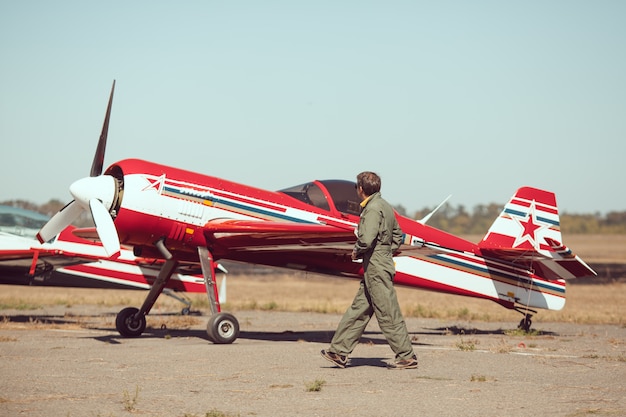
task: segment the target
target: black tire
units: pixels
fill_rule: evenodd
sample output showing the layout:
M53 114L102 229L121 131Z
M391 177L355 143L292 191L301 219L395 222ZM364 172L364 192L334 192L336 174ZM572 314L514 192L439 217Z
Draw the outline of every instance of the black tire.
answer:
M116 317L116 329L123 337L137 337L142 334L146 327L146 320L145 315L140 316L139 318L135 319L135 315L139 310L133 307L129 307L121 310Z
M518 326L518 328L528 333L530 330L532 325L532 321L530 317L524 317L520 322Z
M240 330L238 321L232 314L226 313L218 313L211 317L207 325L207 333L210 340L216 344L229 344L234 342L239 335Z

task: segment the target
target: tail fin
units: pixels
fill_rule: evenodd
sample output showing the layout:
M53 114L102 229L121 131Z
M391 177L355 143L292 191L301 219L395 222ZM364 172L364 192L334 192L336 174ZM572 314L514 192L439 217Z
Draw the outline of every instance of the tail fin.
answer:
M551 192L529 187L521 187L506 205L485 236L479 244L481 251L488 255L519 263L527 263L550 279L564 279L587 276L596 275L594 271L562 244L562 240L559 217L555 194Z
M550 247L544 238L560 242L562 241L560 229L559 216L554 193L528 187L524 187L519 189L506 205L500 215L494 222L480 244L480 248L506 248L540 252L550 251Z

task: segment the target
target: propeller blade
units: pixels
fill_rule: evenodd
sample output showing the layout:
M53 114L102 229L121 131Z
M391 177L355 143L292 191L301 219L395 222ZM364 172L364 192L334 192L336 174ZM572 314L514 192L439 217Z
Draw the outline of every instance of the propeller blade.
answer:
M86 177L78 180L70 185L70 193L74 198L75 201L83 206L87 211L89 208L89 202L93 199L97 199L104 205L107 210L111 209L116 198L117 190L116 180L111 176L105 175L94 177Z
M41 229L37 234L37 238L41 244L52 239L73 222L82 213L83 209L74 199L64 207L51 218Z
M103 168L108 132L109 123L114 92L115 86L115 79L113 83L107 108L106 114L98 144L92 165L91 170L90 176L95 177L101 175Z
M106 252L109 257L119 254L120 250L120 244L118 235L113 221L106 207L97 198L92 198L89 202L89 206L91 211L92 217L96 227L96 230Z

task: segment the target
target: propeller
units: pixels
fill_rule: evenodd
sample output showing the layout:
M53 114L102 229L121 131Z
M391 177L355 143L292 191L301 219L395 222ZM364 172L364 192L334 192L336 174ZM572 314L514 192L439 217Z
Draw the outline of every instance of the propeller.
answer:
M119 238L111 215L111 211L117 203L119 187L117 181L114 177L102 174L110 116L115 85L114 79L110 95L105 118L90 172L90 177L79 179L70 186L70 194L75 198L53 216L40 230L37 235L37 239L42 243L46 242L52 239L79 217L84 210L90 212L99 237L108 256L113 256L119 254L120 250Z
M105 153L108 133L108 129L110 117L115 86L115 81L114 79L107 107L105 118L102 129L98 144L92 165L90 175L91 177L95 177L101 175L103 167Z

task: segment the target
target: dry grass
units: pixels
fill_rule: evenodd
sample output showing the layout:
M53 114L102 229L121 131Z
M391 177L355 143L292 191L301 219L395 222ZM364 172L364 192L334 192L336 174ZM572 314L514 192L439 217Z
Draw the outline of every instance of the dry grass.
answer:
M358 280L339 279L301 273L287 274L278 273L263 275L241 275L231 274L228 279L228 303L223 306L225 310L234 311L250 309L285 311L333 313L343 313L350 304L358 286ZM5 309L44 309L56 306L88 305L111 306L111 311L116 312L119 306L140 306L147 292L131 290L102 290L71 288L55 288L12 286L3 286L0 295L0 316ZM540 311L535 320L595 324L613 324L626 325L626 282L601 285L568 285L568 302L562 311ZM397 292L405 316L476 321L519 321L521 317L519 313L504 308L490 301L430 292L409 288L398 287ZM168 313L180 311L183 305L170 297L160 296L151 313ZM209 311L205 294L190 294L194 310ZM180 322L176 327L192 326L193 322ZM160 326L158 320L152 325Z
M564 238L566 244L578 255L587 262L591 262L598 263L605 262L626 263L626 235L572 235Z
M230 274L228 278L228 303L222 307L226 310L235 311L249 309L331 313L342 314L350 304L358 286L358 281L303 273L278 273L254 275ZM12 286L2 286L0 293L0 318L4 309L32 310L80 305L110 306L113 313L121 306L141 306L146 295L146 291ZM567 291L568 302L562 311L540 311L535 320L596 324L600 323L626 325L626 282L600 285L569 284ZM405 316L478 321L520 321L519 313L506 309L490 301L423 291L411 288L401 288L396 289ZM626 236L616 235L566 235L566 244L587 262L605 262L626 263ZM156 316L160 313L168 313L180 311L183 305L169 297L161 296L153 308L148 324L157 327L162 325ZM208 302L205 294L191 294L192 309L208 311ZM167 322L168 327L185 328L194 325L193 321ZM478 242L482 236L465 236L468 240Z
M229 277L228 284L229 303L228 307L235 310L249 307L251 303L255 303L257 308L273 305L276 310L343 313L350 304L358 286L358 281L323 277L301 274L299 278L293 275L283 275L256 277ZM409 317L418 317L483 321L519 321L521 317L519 313L504 308L493 302L478 299L431 292L411 288L397 287L398 296L404 314ZM560 311L540 311L539 316L542 321L554 321L584 323L626 324L626 283L615 283L603 285L568 285L568 300L564 309Z

